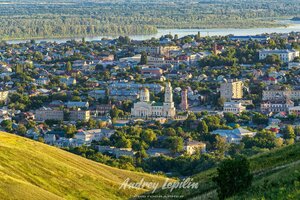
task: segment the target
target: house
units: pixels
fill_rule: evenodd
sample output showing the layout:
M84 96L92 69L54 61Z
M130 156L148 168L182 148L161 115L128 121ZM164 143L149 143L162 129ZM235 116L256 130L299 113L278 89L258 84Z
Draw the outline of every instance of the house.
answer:
M88 96L96 99L97 101L100 97L101 99L105 98L107 93L106 90L93 90L88 92Z
M44 137L44 141L45 143L50 145L54 145L55 141L56 141L56 138L55 134L45 134Z
M119 148L107 146L102 146L98 145L97 147L96 145L96 149L101 153L108 153L116 156L116 158L119 158L121 156L128 156L132 157L134 156L136 152L135 152L130 148Z
M146 153L151 157L157 157L165 155L171 155L171 151L169 149L161 148L148 148L150 149L146 150Z
M37 79L36 78L36 83L40 86L46 85L50 83L50 79L46 77L41 77Z
M202 142L190 140L189 140L185 142L184 147L185 152L190 155L194 154L198 151L202 152L200 153L205 153L206 151L206 144Z
M113 135L115 131L114 130L106 129L94 129L90 130L77 130L79 131L75 134L74 138L80 140L84 141L85 144L89 144L93 141L99 141L103 139L104 137L109 138Z
M217 134L221 136L222 137L226 138L226 141L229 143L234 143L239 144L243 137L248 136L248 137L252 137L256 135L256 132L253 132L246 129L239 127L241 128L237 128L232 130L219 129L212 132L210 133L213 134Z
M71 101L68 102L64 104L68 107L66 108L89 108L89 103L87 102Z
M114 107L114 105L108 104L101 104L96 106L96 111L98 114L99 115L104 115L109 114L109 113Z
M229 39L233 41L247 41L251 40L254 41L265 42L269 40L271 38L268 36L252 36L248 35L250 36L231 36Z

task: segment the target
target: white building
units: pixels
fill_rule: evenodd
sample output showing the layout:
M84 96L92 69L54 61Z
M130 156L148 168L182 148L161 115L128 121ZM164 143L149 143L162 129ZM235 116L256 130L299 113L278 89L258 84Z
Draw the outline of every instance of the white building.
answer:
M241 102L225 102L224 104L223 111L226 112L230 112L235 114L240 113L246 110L246 108L244 105L243 107Z
M149 90L146 88L141 89L140 94L140 101L134 104L134 106L131 110L131 115L134 117L139 117L143 118L152 117L159 117L174 118L176 114L176 110L174 105L172 87L169 81L166 85L165 92L165 98L163 103L150 102L150 97Z
M101 139L105 137L109 139L114 132L114 130L104 129L93 129L91 130L79 130L78 133L75 134L75 139L81 140L84 141L85 144L89 144L93 141L98 141L103 140Z
M285 49L281 50L275 49L277 50L270 50L267 49L259 51L259 60L262 60L266 58L267 56L272 55L278 55L281 61L285 62L289 62L293 61L295 57L299 57L299 51L295 50L291 50Z
M210 133L213 134L217 134L221 136L222 137L226 138L226 141L229 143L234 143L239 144L243 137L248 136L248 137L252 137L256 135L256 132L253 132L246 129L239 127L241 128L237 128L232 130L219 129L212 132Z

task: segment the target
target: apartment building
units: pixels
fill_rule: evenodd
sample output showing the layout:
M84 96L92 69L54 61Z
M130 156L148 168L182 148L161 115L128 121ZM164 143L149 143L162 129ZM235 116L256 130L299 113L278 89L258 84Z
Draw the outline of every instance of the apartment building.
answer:
M294 60L296 58L294 57L299 57L299 51L293 49L291 50L288 49L278 50L279 49L273 50L266 49L264 50L259 51L259 59L262 60L266 58L267 56L272 55L278 55L281 61L286 62L290 62Z
M68 113L70 113L69 117L70 121L88 121L90 118L90 111L88 110L82 110L78 109L76 110L72 110Z
M243 98L243 82L241 81L239 81L231 79L226 82L222 83L220 87L220 93L221 97L227 99L225 100L230 101L232 99L239 99Z
M268 100L285 99L287 97L288 97L292 100L299 100L300 98L300 90L290 90L284 89L286 90L271 89L273 90L264 90L262 94L262 100L264 101Z
M36 110L35 115L35 117L36 121L54 120L61 121L64 119L64 112L63 110L59 110L48 108L42 107L44 108L42 108L38 110Z

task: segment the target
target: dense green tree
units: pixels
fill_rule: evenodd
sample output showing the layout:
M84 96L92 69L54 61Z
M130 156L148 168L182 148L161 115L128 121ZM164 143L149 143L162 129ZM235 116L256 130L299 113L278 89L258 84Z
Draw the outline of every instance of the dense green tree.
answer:
M146 52L142 52L141 55L141 59L140 64L142 65L146 65L148 62L148 57L147 59L148 56Z
M213 178L214 182L217 184L218 188L218 193L219 199L225 199L232 196L237 193L246 190L250 186L252 182L253 176L250 171L250 164L246 157L242 156L238 156L232 159L227 159L222 162L217 169L217 176Z

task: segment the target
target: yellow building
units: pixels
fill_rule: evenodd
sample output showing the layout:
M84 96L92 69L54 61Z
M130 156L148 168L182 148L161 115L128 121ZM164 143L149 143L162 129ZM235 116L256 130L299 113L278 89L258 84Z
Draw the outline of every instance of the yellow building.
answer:
M225 98L227 100L225 101L230 101L232 99L239 99L243 98L243 82L241 81L233 80L231 79L221 84L220 91L221 97Z

